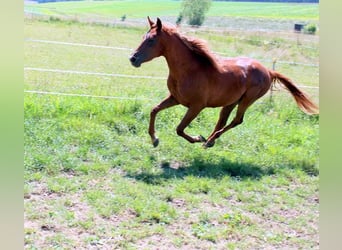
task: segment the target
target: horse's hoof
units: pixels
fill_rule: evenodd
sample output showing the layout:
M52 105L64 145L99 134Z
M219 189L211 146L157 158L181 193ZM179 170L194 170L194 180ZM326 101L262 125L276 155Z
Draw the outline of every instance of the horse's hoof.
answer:
M153 141L153 146L156 147L159 145L159 139L157 138L156 137Z
M207 141L207 142L203 144L204 149L205 148L209 148L214 146L215 145L215 141Z

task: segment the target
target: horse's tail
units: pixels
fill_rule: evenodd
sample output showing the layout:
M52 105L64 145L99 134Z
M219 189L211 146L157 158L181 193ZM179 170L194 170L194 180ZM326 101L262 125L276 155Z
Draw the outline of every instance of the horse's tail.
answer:
M289 79L283 75L275 71L270 70L270 74L272 79L273 84L276 80L280 81L289 91L293 96L299 108L304 112L308 114L317 114L319 113L319 109L317 105L312 102L307 96L307 95L297 88L295 84Z

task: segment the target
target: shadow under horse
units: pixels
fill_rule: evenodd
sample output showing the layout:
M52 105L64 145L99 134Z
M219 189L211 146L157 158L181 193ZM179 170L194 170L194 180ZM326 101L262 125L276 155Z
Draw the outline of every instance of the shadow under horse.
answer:
M205 147L211 147L215 144L215 140L227 131L242 123L245 112L256 100L265 95L274 83L278 81L286 87L294 98L299 108L307 114L318 114L318 108L290 79L275 71L268 69L256 60L247 57L227 58L218 57L210 51L204 41L184 36L178 33L176 27L163 24L158 17L156 22L152 22L148 16L150 30L145 34L142 42L131 56L130 61L133 66L138 67L143 63L164 55L169 69L169 75L167 79L167 84L170 95L159 104L153 108L150 115L149 131L154 147L158 146L159 140L155 134L155 121L157 113L165 109L180 104L188 108L187 112L176 129L177 134L191 143L203 142ZM206 107L222 107L218 121L213 131L206 140L203 136L191 136L185 133L185 129L198 114ZM236 117L226 126L229 115L237 105Z
M247 179L252 180L258 180L265 176L271 175L275 173L275 167L267 168L250 163L242 163L234 162L224 158L218 160L213 162L197 157L185 165L173 166L178 164L170 162L163 162L161 165L161 172L154 172L144 171L137 173L134 171L127 173L126 177L132 178L149 184L158 185L166 181L177 179L182 179L188 176L193 176L197 178L203 178L220 179L227 176L241 180Z

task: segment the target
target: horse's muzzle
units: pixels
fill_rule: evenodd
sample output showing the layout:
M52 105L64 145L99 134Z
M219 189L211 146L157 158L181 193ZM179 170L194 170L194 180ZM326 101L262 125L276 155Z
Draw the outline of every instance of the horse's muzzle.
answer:
M141 61L139 57L135 54L134 54L129 58L131 59L129 59L132 65L136 67L140 67L141 63Z

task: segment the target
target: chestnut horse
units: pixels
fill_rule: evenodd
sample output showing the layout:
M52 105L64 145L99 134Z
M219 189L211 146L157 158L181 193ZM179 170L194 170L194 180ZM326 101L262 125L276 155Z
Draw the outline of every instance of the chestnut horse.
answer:
M150 30L145 34L142 42L130 58L131 64L136 67L159 56L165 56L169 69L167 84L170 95L159 104L152 109L150 116L149 132L154 147L158 146L159 141L155 134L155 121L157 113L167 108L180 104L189 108L176 130L177 134L192 143L199 142L204 142L204 147L212 147L216 139L230 129L242 123L244 115L248 107L265 94L277 80L285 86L293 96L299 108L309 114L318 114L318 108L304 93L297 88L291 80L279 73L268 69L255 60L248 58L218 58L211 52L203 41L183 36L178 33L175 27L163 24L158 17L155 23L148 18ZM214 130L207 140L201 136L192 137L183 131L199 113L206 107L222 107L219 118ZM237 105L236 117L226 126L229 115Z

